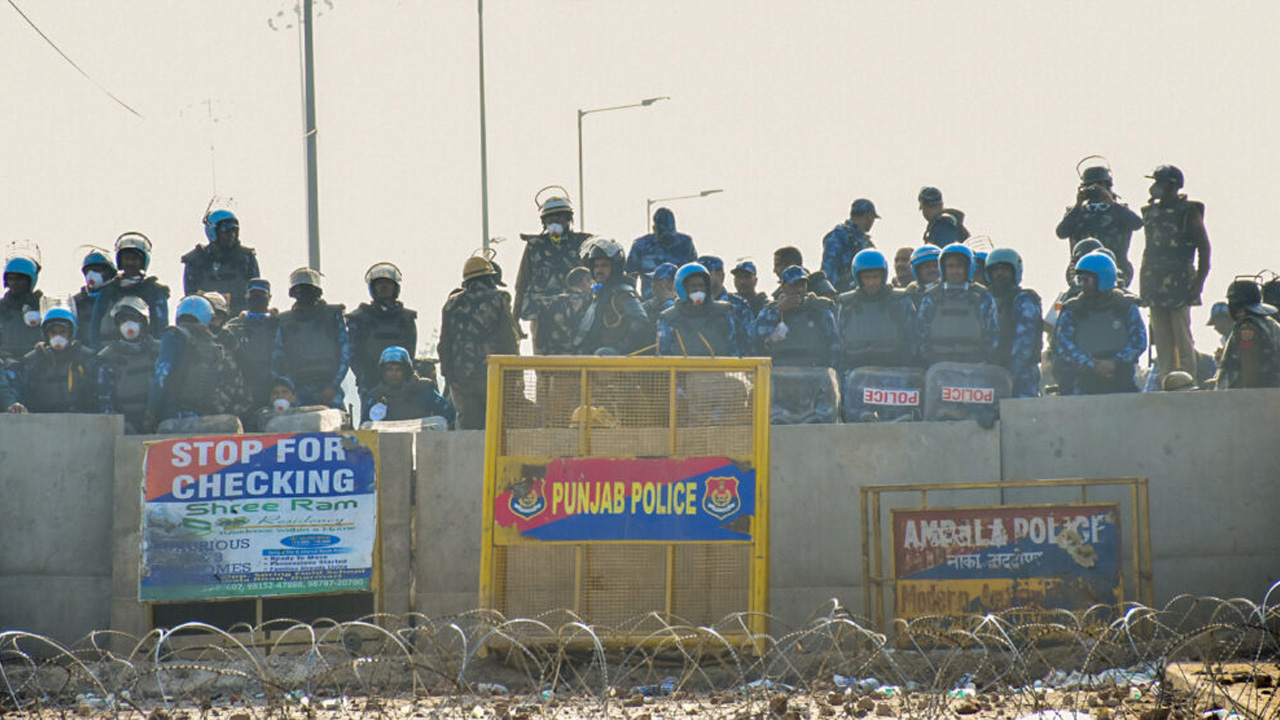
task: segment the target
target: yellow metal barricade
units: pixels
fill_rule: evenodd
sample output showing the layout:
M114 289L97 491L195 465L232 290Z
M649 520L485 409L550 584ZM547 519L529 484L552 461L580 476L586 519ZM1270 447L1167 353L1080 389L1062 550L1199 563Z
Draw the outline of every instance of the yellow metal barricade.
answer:
M650 613L670 624L713 625L732 613L749 613L741 626L726 631L739 636L764 633L768 599L769 363L768 359L540 357L505 356L490 358L484 492L481 604L508 617L536 617L551 611L570 610L593 625L626 626L637 639L648 633L642 617Z

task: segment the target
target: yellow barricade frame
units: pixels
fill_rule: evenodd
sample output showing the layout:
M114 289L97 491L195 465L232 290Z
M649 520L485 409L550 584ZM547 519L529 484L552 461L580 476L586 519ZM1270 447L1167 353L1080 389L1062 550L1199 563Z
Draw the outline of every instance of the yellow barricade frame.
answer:
M509 603L502 575L511 548L558 549L550 552L572 553L572 591L550 594L573 602L541 608L543 612L568 610L595 624L626 624L625 643L659 643L641 617L652 612L670 624L710 625L722 619L728 612L694 618L673 611L679 591L686 597L700 588L676 584L678 553L685 564L712 561L726 552L743 561L746 606L732 609L742 614L739 627L722 629L724 637L734 642L753 642L768 631L769 575L770 360L766 358L692 358L559 356L497 356L489 357L479 606L508 614ZM549 461L561 458L684 458L703 456L722 456L750 463L755 472L755 508L750 523L750 541L627 540L505 542L495 519L495 502L504 488L499 487L504 457L540 458ZM700 377L714 381L718 378L742 378L746 409L739 408L734 437L749 437L749 453L714 452L677 454L677 450L691 448L680 433L689 431L687 403L698 394L690 381ZM628 574L617 561L601 563L620 576L646 572L655 577L654 561L664 562L662 607L635 606L631 617L597 618L583 605L588 586L597 590L609 584L608 573L586 577L593 551L601 554L634 552L650 561ZM666 417L664 429L653 423L640 428L601 425L615 420L604 406L596 407L591 390L605 378L643 378L668 392L665 400L655 401L652 394L631 398L653 417ZM507 416L509 395L524 393L516 402L528 402L528 378L533 378L537 399L548 417L558 411L554 427L517 429L509 426L521 419ZM505 454L512 435L523 434L538 446L539 433L556 436L545 447L568 449L574 444L567 433L577 431L572 453ZM715 426L705 425L697 437L704 448L733 446ZM648 452L665 443L654 432L665 429L667 454ZM629 400L625 393L607 397L616 406ZM592 443L608 429L612 431L612 442ZM566 417L564 396L571 397L572 413ZM558 377L568 394L551 385ZM516 615L541 614L526 609ZM503 378L519 379L506 386ZM568 428L559 423L569 416ZM621 447L618 440L632 442Z

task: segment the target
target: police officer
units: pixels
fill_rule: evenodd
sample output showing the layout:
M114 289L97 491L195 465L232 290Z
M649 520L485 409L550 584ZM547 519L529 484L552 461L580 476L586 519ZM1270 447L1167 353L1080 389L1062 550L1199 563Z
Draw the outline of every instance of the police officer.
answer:
M521 234L521 239L526 242L518 272L514 290L515 303L513 310L517 319L534 321L543 308L561 292L565 278L569 270L582 263L581 250L583 243L590 237L587 233L572 231L573 209L567 197L557 196L548 199L539 206L543 230L540 234ZM534 322L530 327L535 338L539 330Z
M160 338L168 326L169 288L161 283L154 277L146 274L151 258L152 244L146 236L137 232L126 232L117 238L115 245L115 257L118 275L105 284L94 305L89 337L91 347L101 347L116 331L109 312L124 296L138 296L148 307L148 328L153 337Z
M1064 303L1055 327L1054 368L1061 394L1095 394L1137 391L1134 376L1136 362L1147 346L1146 328L1136 303L1116 288L1116 264L1107 254L1099 251L1087 255L1076 264L1076 277L1081 291L1080 295Z
M923 242L941 248L953 243L962 243L971 236L964 224L965 212L952 208L946 208L941 191L933 187L922 187L918 195L919 209L926 222L926 227L923 234Z
M341 304L330 304L323 301L320 272L302 266L291 273L289 294L295 301L291 309L281 314L271 365L273 375L289 378L302 405L321 405L340 409L344 406L342 385L350 365L351 353L348 332Z
M487 358L491 355L518 355L518 328L512 312L510 295L496 286L494 268L484 257L471 257L464 263L462 288L452 293L443 307L439 346L441 373L448 383L451 401L457 412L457 429L484 429L487 397Z
M1133 267L1128 258L1132 234L1143 227L1143 219L1126 205L1118 201L1113 190L1113 179L1110 169L1104 166L1092 166L1082 172L1075 205L1070 207L1056 229L1057 236L1070 241L1071 247L1085 238L1096 238L1115 255L1119 272L1118 285L1125 288L1134 277ZM1072 266L1079 259L1073 255Z
M773 257L773 271L779 283L772 296L775 300L781 295L785 283L781 279L781 275L788 267L795 266L804 267L802 252L794 246L785 246L775 250ZM810 272L806 269L808 287L809 291L820 297L835 298L837 293L831 282L821 270Z
M937 285L940 277L940 266L938 260L941 251L938 247L926 244L912 252L910 259L910 269L913 279L911 283L906 286L905 291L914 304L918 308L925 292Z
M769 302L769 296L763 292L757 291L758 277L757 269L753 261L740 261L731 271L735 289L734 295L745 301L750 311L750 324Z
M737 314L737 325L741 328L747 328L753 322L755 315L746 301L728 292L724 284L725 276L724 262L719 256L703 255L696 260L701 265L709 272L710 280L710 299L727 302L732 306Z
M592 298L592 273L584 267L578 266L569 271L566 278L566 290L542 310L536 318L539 330L534 339L534 353L540 355L565 355L574 353L574 341L581 318Z
M437 416L446 418L452 427L455 420L455 409L445 401L436 390L434 383L419 378L414 371L411 355L404 347L390 346L381 351L377 367L380 380L362 398L363 421L392 421L411 420Z
M678 296L675 286L675 276L679 268L671 263L663 263L653 270L648 276L652 291L650 297L642 302L642 306L652 328L652 335L656 337L659 315L668 308L673 306L677 300Z
M984 363L991 362L999 340L998 319L995 301L985 288L970 281L973 268L973 251L959 242L942 248L939 259L943 281L926 291L920 301L917 326L919 355L926 367L938 362Z
M97 393L102 413L107 414L119 414L124 416L127 433L134 434L144 431L149 390L159 352L160 343L147 332L148 308L140 298L129 296L120 300L112 310L111 314L119 336L98 353Z
M82 273L85 284L73 298L73 302L78 320L77 331L77 339L82 343L88 345L93 312L97 297L105 284L116 276L116 268L107 251L93 248L84 257L82 263Z
M996 303L999 329L999 340L994 357L995 363L1009 370L1012 381L1012 393L1014 398L1039 397L1041 377L1040 366L1043 338L1042 300L1034 290L1022 287L1023 265L1020 255L1012 248L996 248L988 254L986 269L989 289Z
M16 255L6 260L3 279L6 291L0 301L0 329L4 330L0 341L0 350L12 357L21 358L33 349L43 338L41 311L42 292L36 289L40 271L40 264L33 258L22 255Z
M744 341L736 310L728 302L713 299L711 293L711 275L701 263L687 263L678 270L675 277L675 290L678 298L673 305L663 310L657 322L658 355L681 357L725 357L741 355Z
M243 302L249 280L261 276L254 249L240 245L238 219L231 211L220 209L207 213L203 220L204 232L208 243L196 247L181 258L181 262L185 265L183 281L185 295L191 295L209 291L222 293L230 299L229 314L238 315L243 309Z
M832 229L823 239L823 257L821 267L826 277L833 285L837 292L846 292L854 287L855 281L850 269L854 256L860 251L874 246L869 234L876 220L880 218L872 201L865 198L858 198L851 205L849 218Z
M402 276L400 270L388 261L373 265L366 273L365 282L372 302L363 304L346 316L352 355L352 367L360 393L364 394L380 381L379 363L382 351L388 347L417 348L416 312L406 308L398 299L401 290Z
M197 294L203 297L210 303L213 313L209 328L216 340L234 354L237 340L234 336L227 332L225 326L230 317L230 305L225 295L220 292L206 291Z
M276 309L270 307L271 289L269 281L262 278L253 278L248 282L243 311L226 323L226 332L235 338L233 355L241 374L250 409L256 409L268 405L272 382L271 361L279 325L279 315Z
M621 245L614 240L606 238L592 238L582 246L583 259L591 271L595 282L593 289L594 297L581 318L575 341L576 352L583 354L627 355L647 345L649 340L648 331L650 324L631 281L623 272L625 257Z
M1273 317L1277 308L1262 302L1262 292L1257 283L1249 279L1237 279L1228 287L1227 294L1229 312L1235 323L1223 352L1223 358L1216 383L1217 389L1280 387L1280 325Z
M835 321L833 302L808 291L808 274L801 266L790 266L781 273L782 288L777 298L762 311L755 321L753 333L756 353L771 357L775 364L782 366L837 367L840 351L840 340Z
M175 324L162 336L154 370L151 379L144 424L147 431L153 431L159 421L181 418L190 418L224 414L240 414L248 409L239 376L227 351L215 338L210 329L213 313L212 305L202 295L191 295L180 300L175 309Z
M1195 375L1196 359L1191 332L1190 307L1200 304L1203 286L1210 268L1210 246L1204 224L1204 206L1179 192L1184 183L1183 171L1171 165L1160 165L1149 177L1154 181L1150 187L1151 201L1142 210L1146 240L1140 273L1140 297L1150 305L1151 330L1159 367L1164 372L1179 370Z
M904 367L916 364L912 343L917 334L915 307L905 291L889 286L889 269L886 257L876 249L865 249L853 257L852 272L856 282L854 289L839 296L836 302L836 319L841 341L840 369L845 372L868 366L889 367Z
M17 413L26 410L20 403L17 387L18 378L17 371L17 362L2 351L0 351L0 412L10 412ZM0 327L0 335L4 328Z
M19 372L18 393L22 411L34 413L94 413L97 408L95 400L96 358L94 352L75 340L77 322L73 311L62 307L54 307L45 312L41 325L44 340L22 358Z
M645 302L653 296L651 275L660 265L669 263L677 267L694 261L698 254L690 235L677 232L674 214L667 208L663 207L655 211L653 218L653 232L633 241L625 266L627 274L641 277L641 297Z
M894 287L904 289L912 282L914 278L912 273L911 264L911 259L915 248L907 247L899 247L895 253L894 258L894 277L892 283Z

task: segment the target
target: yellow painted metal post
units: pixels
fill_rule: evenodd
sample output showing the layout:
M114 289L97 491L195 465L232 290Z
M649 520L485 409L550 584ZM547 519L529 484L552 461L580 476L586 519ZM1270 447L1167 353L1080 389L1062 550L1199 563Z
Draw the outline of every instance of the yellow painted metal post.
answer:
M860 490L860 510L862 542L863 576L863 603L862 612L864 616L870 616L872 612L871 596L871 553L869 541L869 527L870 519L868 513L868 500L869 490L863 486Z
M1141 524L1138 503L1138 486L1130 480L1130 488L1131 519L1133 530L1132 536L1134 540L1132 544L1132 564L1135 581L1134 586L1134 600L1141 600L1142 580L1141 551L1139 537L1141 533Z
M872 528L875 551L874 555L875 575L874 582L875 588L876 622L878 627L884 627L885 619L884 586L883 553L881 518L880 497L878 493L872 499L872 505L873 521ZM896 596L896 586L894 590Z
M753 376L755 388L754 406L753 459L756 475L756 511L753 518L754 555L751 573L754 589L751 605L752 615L752 631L760 636L768 631L766 613L769 608L769 542L770 538L769 513L761 508L769 508L770 486L770 446L771 360L759 359L754 369Z
M503 388L501 380L505 360L500 357L490 357L488 362L487 379L487 396L483 487L482 526L482 555L480 585L480 608L494 608L496 599L495 591L496 549L494 545L493 506L497 493L497 458L501 452L503 412Z

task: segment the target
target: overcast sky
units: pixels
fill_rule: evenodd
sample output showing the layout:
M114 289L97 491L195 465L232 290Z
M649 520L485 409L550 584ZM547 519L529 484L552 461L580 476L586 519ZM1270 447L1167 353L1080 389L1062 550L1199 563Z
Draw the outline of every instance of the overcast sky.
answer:
M816 268L823 234L846 217L852 198L871 197L883 215L872 236L882 250L918 244L923 226L914 200L920 185L937 185L950 205L966 210L970 229L1024 254L1027 282L1049 300L1061 289L1067 247L1052 231L1075 194L1077 160L1094 153L1108 157L1121 195L1136 209L1145 202L1149 170L1166 161L1184 169L1189 196L1203 201L1214 254L1205 303L1220 297L1235 274L1280 266L1269 231L1280 155L1272 134L1279 106L1272 49L1280 2L976 2L488 0L485 4L491 235L505 238L497 257L514 280L524 233L540 229L533 194L544 185L564 184L578 201L576 111L670 95L652 107L591 115L585 119L586 230L629 242L644 231L645 199L723 188L724 193L670 205L702 252L757 259L765 270L774 247L795 243ZM201 218L212 195L233 199L244 243L254 247L283 307L288 273L307 259L299 37L288 1L14 0L89 75L142 115L133 116L69 66L6 4L0 4L0 61L4 66L0 241L31 238L43 247L45 292L75 292L83 243L108 246L125 230L143 231L156 243L152 271L181 295L181 255L203 240ZM367 298L362 275L377 260L397 262L406 278L403 300L420 311L420 337L429 337L464 261L481 243L476 6L470 1L319 0L315 26L322 251L327 296L351 307ZM1202 349L1216 338L1196 327ZM1192 314L1197 327L1207 318L1207 306ZM1140 233L1130 259L1142 255Z

